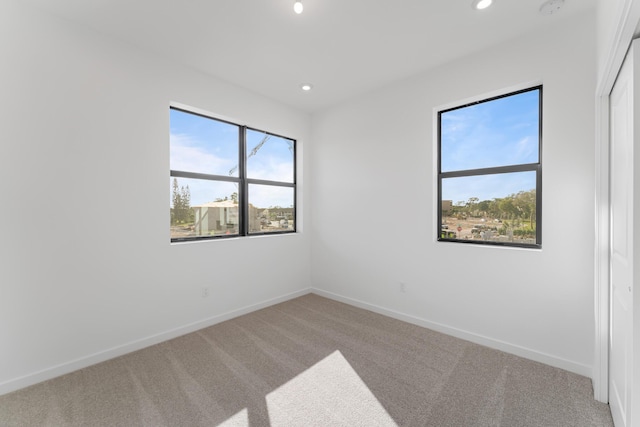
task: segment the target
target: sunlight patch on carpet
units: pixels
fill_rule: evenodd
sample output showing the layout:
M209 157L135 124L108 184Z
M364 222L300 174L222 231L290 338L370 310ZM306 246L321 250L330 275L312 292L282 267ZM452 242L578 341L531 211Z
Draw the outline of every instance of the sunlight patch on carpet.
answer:
M352 426L398 426L352 367L338 350L267 395L266 399L271 426L347 425Z
M240 411L217 426L220 427L249 427L248 410L245 408Z

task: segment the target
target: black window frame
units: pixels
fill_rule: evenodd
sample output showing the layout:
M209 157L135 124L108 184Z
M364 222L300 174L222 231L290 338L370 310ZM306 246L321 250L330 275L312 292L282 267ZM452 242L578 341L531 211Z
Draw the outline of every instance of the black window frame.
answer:
M437 220L436 230L437 241L482 245L542 249L542 157L543 105L543 84L523 89L484 99L474 102L438 111L437 126ZM484 103L536 90L539 91L538 110L538 163L531 163L510 165L442 172L442 114L467 107ZM532 244L513 242L449 238L442 231L442 180L448 178L479 176L518 172L532 172L536 172L536 242Z
M206 180L220 182L232 182L238 184L238 233L230 235L221 234L212 236L208 235L188 237L170 238L171 243L233 238L255 236L290 234L297 232L297 155L296 151L297 143L295 139L211 116L171 105L170 109L239 127L238 148L238 177L231 176L184 171L170 169L170 177ZM262 133L267 135L292 141L293 175L292 182L278 181L251 178L247 178L247 141L246 134L248 130ZM265 232L249 232L249 198L248 189L250 184L254 184L289 188L293 188L293 229Z

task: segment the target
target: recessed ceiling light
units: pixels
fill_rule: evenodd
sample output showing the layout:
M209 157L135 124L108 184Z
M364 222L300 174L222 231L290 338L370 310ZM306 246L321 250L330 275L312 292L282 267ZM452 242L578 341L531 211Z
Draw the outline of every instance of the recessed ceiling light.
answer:
M541 5L540 9L540 13L544 15L551 15L559 11L564 5L564 0L549 0L547 1Z
M294 4L294 9L295 13L300 14L303 12L303 5L301 1L299 0L297 0Z
M492 5L493 1L494 0L474 0L472 4L472 7L477 10L482 10L487 8Z
M303 83L305 84L301 84L300 87L303 91L311 91L309 90L313 89L313 85L308 83Z

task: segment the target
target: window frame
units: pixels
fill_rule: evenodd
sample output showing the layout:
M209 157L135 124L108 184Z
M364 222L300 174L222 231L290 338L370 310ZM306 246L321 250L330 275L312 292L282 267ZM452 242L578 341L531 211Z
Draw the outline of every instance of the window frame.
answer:
M542 157L543 107L543 84L522 89L468 103L454 107L438 110L437 115L437 218L436 231L437 241L493 246L529 248L542 249ZM536 90L539 91L538 104L538 162L470 169L442 172L442 114L471 106L489 102ZM443 237L442 232L442 180L449 178L468 177L488 175L495 175L515 172L536 172L536 240L534 244L523 243L451 238Z
M297 233L297 140L292 138L215 117L181 107L170 105L169 109L232 125L238 127L238 177L231 176L184 171L170 169L170 178L186 178L222 182L230 182L238 184L238 233L230 235L224 234L174 238L170 236L170 242L175 243L257 236L289 234ZM246 134L248 130L262 133L271 136L288 140L292 142L293 175L292 182L279 181L251 178L247 178L247 141ZM248 189L250 184L266 185L274 187L293 188L293 228L289 230L283 230L267 232L249 232L249 198Z

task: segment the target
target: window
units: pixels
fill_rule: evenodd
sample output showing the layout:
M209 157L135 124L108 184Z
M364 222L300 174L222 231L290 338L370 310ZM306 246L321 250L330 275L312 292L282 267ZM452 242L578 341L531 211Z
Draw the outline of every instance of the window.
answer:
M509 94L438 112L438 240L482 244L541 248L541 183L542 87L538 86Z
M291 233L296 231L295 140L205 116L177 108L170 107L170 234L172 242L266 234Z

